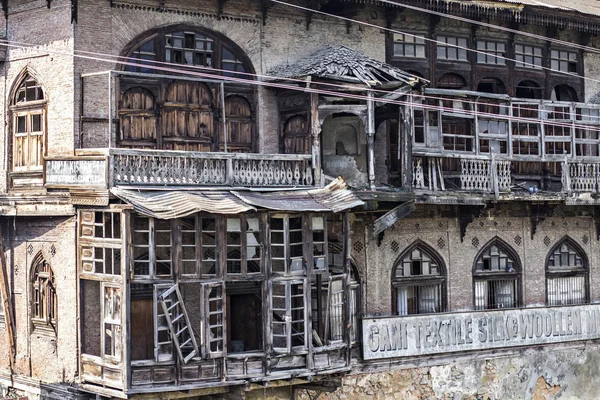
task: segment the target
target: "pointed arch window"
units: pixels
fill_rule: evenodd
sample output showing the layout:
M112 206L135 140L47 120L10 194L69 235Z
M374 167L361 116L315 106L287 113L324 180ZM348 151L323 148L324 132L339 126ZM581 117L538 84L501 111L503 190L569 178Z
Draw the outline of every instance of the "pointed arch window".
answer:
M57 310L57 301L54 275L51 267L40 255L35 259L32 271L31 310L31 319L34 330L46 331L56 334Z
M446 282L445 269L441 258L431 249L423 243L419 243L412 246L401 256L394 269L392 278L393 292L395 301L394 308L397 315L405 315L445 312L446 304L445 300Z
M46 127L46 100L42 87L29 73L25 73L19 82L13 96L10 109L12 113L12 173L32 173L41 175L43 170L43 161L45 145Z
M547 305L570 305L588 303L588 272L587 257L579 245L569 238L565 238L554 247L550 252L547 258L546 267L546 301Z
M476 259L473 275L474 289L474 297L475 309L480 310L486 309L509 308L514 308L520 306L520 266L518 258L512 249L499 239L494 239L486 246L480 252Z

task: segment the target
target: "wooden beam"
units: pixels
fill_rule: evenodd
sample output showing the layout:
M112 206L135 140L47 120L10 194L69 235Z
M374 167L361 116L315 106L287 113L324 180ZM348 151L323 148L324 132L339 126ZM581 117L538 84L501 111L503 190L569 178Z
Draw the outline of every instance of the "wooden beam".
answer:
M0 292L3 304L5 316L5 322L9 343L9 351L10 355L9 357L11 373L13 372L16 353L14 331L13 332L14 324L14 317L10 301L9 300L9 293L8 286L9 288L8 275L8 267L5 256L3 240L2 234L0 229Z
M315 186L322 186L321 147L321 126L319 118L319 93L310 93L310 118L312 142L312 158L314 181Z
M416 205L411 201L402 204L391 210L376 220L373 225L373 234L376 236L390 227L396 222L410 214L412 212L416 210Z
M375 125L375 118L374 107L373 92L369 91L367 95L368 96L367 105L367 124L366 128L367 140L367 154L368 174L369 186L371 190L375 189L375 174L374 147Z
M189 399L196 398L202 396L206 396L211 395L228 393L230 391L230 387L226 386L219 387L211 387L200 389L195 389L184 391L177 391L161 393L158 397L162 400ZM131 400L149 400L158 398L156 393L149 393L147 394L137 394L130 397Z

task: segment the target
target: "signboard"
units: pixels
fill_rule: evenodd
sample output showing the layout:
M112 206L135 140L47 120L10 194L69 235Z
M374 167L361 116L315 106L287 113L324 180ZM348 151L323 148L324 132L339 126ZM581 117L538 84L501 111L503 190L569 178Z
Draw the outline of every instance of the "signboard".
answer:
M45 184L48 185L65 187L72 186L99 186L106 187L106 159L100 160L46 160L46 179Z
M363 345L363 356L365 360L434 354L473 350L480 350L594 339L600 338L600 305L584 305L580 306L532 308L520 309L436 314L402 317L363 319L362 325Z

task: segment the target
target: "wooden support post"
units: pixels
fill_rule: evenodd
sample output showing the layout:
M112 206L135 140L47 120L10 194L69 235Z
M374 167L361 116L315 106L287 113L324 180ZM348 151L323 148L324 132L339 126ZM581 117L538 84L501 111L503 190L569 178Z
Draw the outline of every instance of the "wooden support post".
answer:
M223 150L226 154L228 151L227 135L228 136L226 121L225 97L225 94L224 83L222 82L220 86L220 95L221 101L222 115L223 137L223 146L224 146Z
M351 343L351 337L350 333L351 329L355 330L357 336L361 334L357 331L358 327L352 326L351 314L350 295L351 267L351 253L350 248L351 244L350 231L351 233L349 213L347 210L343 215L343 226L344 244L343 248L344 266L345 281L344 284L344 296L345 300L344 305L344 320L343 339L346 344L346 366L351 367L351 356L352 352ZM354 312L358 312L358 308Z
M0 291L4 308L5 318L5 323L8 336L9 346L9 358L11 373L14 371L14 365L16 354L14 331L13 332L14 322L12 308L9 299L9 293L8 286L9 288L8 275L8 267L5 256L3 240L2 234L0 230Z
M321 128L319 120L319 112L318 108L319 102L319 94L314 92L310 94L310 116L311 124L312 146L312 165L313 169L315 186L323 186L321 159L321 144L320 142Z
M369 186L371 190L375 190L375 173L374 150L375 122L373 93L370 90L368 93L367 108L367 125L366 129L367 141L367 151L368 173Z

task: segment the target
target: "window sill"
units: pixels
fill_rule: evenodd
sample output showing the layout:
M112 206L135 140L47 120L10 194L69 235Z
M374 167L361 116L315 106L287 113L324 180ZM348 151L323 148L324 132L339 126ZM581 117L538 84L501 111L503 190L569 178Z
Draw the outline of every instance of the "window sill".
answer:
M32 334L39 335L37 336L42 336L56 338L57 335L55 330L53 326L44 322L38 321L32 321Z

